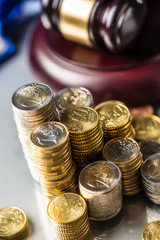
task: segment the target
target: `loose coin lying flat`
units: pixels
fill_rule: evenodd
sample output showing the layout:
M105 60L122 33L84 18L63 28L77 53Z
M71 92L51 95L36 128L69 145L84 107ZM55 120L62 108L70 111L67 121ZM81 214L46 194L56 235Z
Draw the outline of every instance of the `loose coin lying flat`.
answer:
M158 221L154 221L148 224L144 229L142 235L142 240L159 240L160 238L160 220L156 220Z
M0 239L16 239L16 237L18 237L26 230L28 222L27 217L27 216L24 211L19 208L15 207L6 207L1 209L0 210Z

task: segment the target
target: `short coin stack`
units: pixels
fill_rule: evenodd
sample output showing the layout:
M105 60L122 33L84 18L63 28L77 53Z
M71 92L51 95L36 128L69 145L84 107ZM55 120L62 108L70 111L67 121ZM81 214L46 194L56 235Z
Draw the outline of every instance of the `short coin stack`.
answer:
M91 240L93 239L91 235L89 221L87 211L87 206L85 201L80 195L72 193L64 193L52 199L48 204L47 208L47 212L50 223L51 229L55 238L56 237L57 240L63 240L67 239L74 240Z
M66 127L62 124L58 122L47 122L37 126L31 133L30 143L30 147L36 167L37 172L42 189L42 190L46 197L50 199L54 196L64 192L76 192L77 188L77 180L75 172L76 171L75 164L72 160L71 153L71 149L69 141L69 133Z
M72 150L72 155L73 159L76 163L77 167L78 172L79 171L85 167L85 166L94 161L101 158L101 153L104 145L103 138L103 133L100 125L98 116L97 112L93 109L88 107L73 107L75 108L68 109L63 115L61 121L64 125L65 124L69 131L70 135L70 139Z
M93 107L94 105L93 97L91 93L88 89L81 87L72 87L68 88L65 88L58 92L55 96L55 101L56 107L60 115L60 116L68 109L74 107L84 106L89 107Z
M142 240L159 240L160 238L160 220L156 220L158 221L154 221L148 224L144 229L142 235Z
M157 204L160 204L160 153L152 155L143 163L141 170L142 177L144 190L149 199L153 202Z
M27 216L25 212L19 208L15 207L6 207L1 209L0 210L0 239L14 239L14 240L18 239L22 239L27 236L28 221Z
M94 220L99 221L107 220L112 218L117 215L120 211L122 207L122 197L121 176L121 172L119 168L114 164L110 162L104 161L98 161L93 163L92 163L85 167L81 172L79 176L79 187L80 193L84 198L86 200L89 212L89 217Z
M133 124L136 134L135 139L138 141L154 138L160 138L160 119L159 117L154 115L149 115L151 116L140 116L136 118L133 120Z
M103 157L108 161L110 161L116 164L120 169L122 173L122 186L123 194L127 196L132 195L139 193L142 187L141 180L140 168L142 163L142 155L139 148L138 143L134 140L130 138L116 138L109 141L105 145L103 151Z
M23 86L16 90L12 98L12 106L14 114L14 117L17 127L19 138L22 145L25 156L32 175L36 180L38 180L38 176L37 176L34 163L29 148L29 140L30 134L33 128L39 124L44 123L42 122L50 121L55 119L55 108L54 99L52 91L50 87L44 84L35 83L31 83Z
M107 102L103 102L96 106L95 109L100 117L100 121L101 121L104 133L104 138L105 142L113 138L120 137L128 137L133 138L135 137L135 133L134 129L132 125L132 118L130 113L129 110L125 104L119 101L105 101Z

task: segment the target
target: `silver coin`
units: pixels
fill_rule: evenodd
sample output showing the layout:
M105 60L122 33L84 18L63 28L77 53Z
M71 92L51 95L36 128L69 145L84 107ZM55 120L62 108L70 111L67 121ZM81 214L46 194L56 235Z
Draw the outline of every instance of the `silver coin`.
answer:
M19 110L29 111L36 110L40 109L47 105L51 100L53 96L53 94L52 89L48 86L44 84L40 83L31 83L24 85L16 90L13 95L12 97L12 101L13 107L14 107Z
M156 139L150 139L146 140L142 140L139 144L141 152L143 156L143 161L144 161L150 156L157 153L160 153L160 141Z
M88 89L81 87L72 87L68 88L65 88L58 92L55 96L55 103L58 110L61 113L65 112L67 109L78 106L82 106L93 107L94 103L93 102L93 97L91 93Z

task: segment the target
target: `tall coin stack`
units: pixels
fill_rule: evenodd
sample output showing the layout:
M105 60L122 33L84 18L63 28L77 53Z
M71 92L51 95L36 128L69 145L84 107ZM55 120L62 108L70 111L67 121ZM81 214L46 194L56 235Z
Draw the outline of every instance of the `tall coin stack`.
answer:
M99 122L99 118L97 113L94 109L87 107L76 107L66 110L62 116L61 122L66 125L69 131L70 135L70 139L72 151L72 155L73 159L76 163L77 167L78 172L79 171L87 165L92 162L96 160L101 158L101 155L104 144L103 139L103 133Z
M134 129L132 125L132 118L130 113L129 110L125 104L119 101L108 101L101 103L95 107L95 109L100 117L100 121L101 121L104 133L104 141L106 142L111 139L113 138L120 137L128 137L133 138L135 137L135 133Z
M116 138L107 142L104 147L103 152L103 157L108 161L115 163L120 169L122 173L122 188L123 194L127 196L132 195L139 193L142 188L141 179L140 169L142 162L142 156L138 143L134 140L130 138Z
M48 204L47 208L47 212L51 228L52 231L57 240L62 240L66 239L75 240L91 240L93 239L91 235L89 221L87 211L87 206L85 201L80 195L72 193L64 193L52 199Z
M113 163L105 161L99 161L92 163L85 167L81 172L79 176L79 187L80 193L86 201L88 208L90 218L97 221L102 221L110 219L117 215L120 211L122 207L122 197L121 176L121 172L119 168Z
M157 204L160 204L160 153L159 153L152 155L142 164L141 171L143 182L143 184L144 190L149 199L153 202Z
M73 163L71 155L71 149L69 141L69 133L66 127L62 123L51 121L53 122L47 122L39 125L31 132L30 141L30 148L35 164L42 190L45 196L50 199L54 196L64 192L76 192L77 188L77 180L75 172L76 170L75 163Z
M78 107L82 106L91 107L93 108L94 104L93 97L91 93L88 89L81 87L72 87L68 88L65 88L58 92L55 96L55 102L57 110L59 113L61 119L61 115L68 109L74 107Z
M34 179L38 181L38 177L36 171L34 162L32 158L32 154L30 152L29 146L29 142L30 134L34 127L44 122L54 120L56 114L53 94L51 88L48 86L44 84L36 83L31 83L23 86L17 89L14 93L12 97L12 106L14 114L14 118L16 123L17 128L20 141L22 145L23 150L31 173Z

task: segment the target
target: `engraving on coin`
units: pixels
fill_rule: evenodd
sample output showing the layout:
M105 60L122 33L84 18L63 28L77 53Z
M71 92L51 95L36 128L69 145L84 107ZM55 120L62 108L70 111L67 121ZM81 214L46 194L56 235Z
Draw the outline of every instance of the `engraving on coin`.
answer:
M36 106L40 104L42 104L42 103L46 98L46 93L44 89L37 86L32 85L20 90L18 93L17 99L19 104L25 107L32 107Z
M26 215L20 209L13 207L5 207L7 208L0 209L0 237L10 237L18 233L19 233L19 231L23 230L24 225L25 226L27 219L26 220Z
M74 89L72 89L68 92L64 92L64 94L62 94L58 100L59 107L63 109L64 110L65 110L72 107L79 106L85 106L86 100L87 98L86 93L82 92L82 90Z
M86 204L85 206L85 202L82 197L76 194L70 193L71 194L67 193L66 194L62 194L56 197L52 200L48 206L48 212L51 218L55 220L55 221L64 222L71 222L77 219L82 216L85 210Z
M62 122L67 125L67 128L71 131L75 131L79 132L86 131L92 129L96 125L98 120L98 116L95 110L92 109L87 107L74 107L76 108L69 109L65 112L62 118Z
M56 126L55 126L48 124L48 125L39 129L36 135L37 142L42 145L48 146L49 145L57 144L60 139L62 138L63 134L63 133L62 129Z
M89 169L86 174L86 183L90 186L94 188L100 188L105 187L109 188L109 185L113 182L114 178L115 175L113 170L112 169L107 167L104 165L96 165L98 166L94 166Z
M103 127L106 128L113 127L117 127L117 126L126 124L129 118L130 114L128 108L123 104L119 102L115 101L109 101L105 103L101 105L101 104L95 108L98 113L100 117L100 121L103 123Z
M150 116L144 116L138 117L134 119L133 123L136 133L136 139L141 140L143 140L149 138L158 138L160 135L160 118L156 116L152 115Z
M121 161L128 160L135 152L135 146L130 142L126 140L124 140L118 139L120 140L113 141L113 143L109 146L108 151L108 155L113 159L120 161L123 160Z
M148 164L147 169L148 174L153 178L158 179L156 180L160 180L160 158L158 159L154 159L153 161Z
M148 224L145 228L143 232L143 240L156 240L160 239L160 221L158 220L153 222L152 222Z

